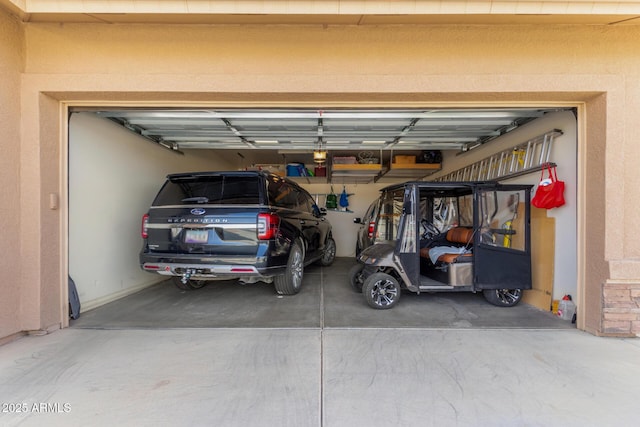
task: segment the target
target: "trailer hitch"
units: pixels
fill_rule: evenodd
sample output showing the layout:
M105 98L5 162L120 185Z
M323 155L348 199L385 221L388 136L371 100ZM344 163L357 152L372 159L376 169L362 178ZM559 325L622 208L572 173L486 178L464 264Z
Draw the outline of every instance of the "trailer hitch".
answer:
M182 276L181 280L182 284L186 285L187 284L191 277L195 272L195 270L191 269L186 269Z

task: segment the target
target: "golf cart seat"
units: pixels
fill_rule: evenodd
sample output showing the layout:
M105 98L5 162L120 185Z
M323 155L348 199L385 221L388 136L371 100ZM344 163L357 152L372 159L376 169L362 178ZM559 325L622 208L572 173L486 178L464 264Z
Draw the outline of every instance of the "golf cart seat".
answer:
M426 247L420 250L420 256L423 258L431 259L434 264L433 255L438 254L436 262L443 263L467 262L472 260L472 253L466 251L472 243L474 233L472 228L464 227L454 227L446 232L446 242L452 245L438 246L430 248Z

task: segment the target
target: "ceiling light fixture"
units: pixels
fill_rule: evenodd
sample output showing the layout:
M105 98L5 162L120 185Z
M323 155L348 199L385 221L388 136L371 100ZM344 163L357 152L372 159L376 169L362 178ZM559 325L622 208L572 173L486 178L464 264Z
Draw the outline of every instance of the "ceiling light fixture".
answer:
M313 159L315 163L322 164L326 162L327 157L327 153L326 148L322 139L321 137L320 139L318 139L316 148L313 153Z

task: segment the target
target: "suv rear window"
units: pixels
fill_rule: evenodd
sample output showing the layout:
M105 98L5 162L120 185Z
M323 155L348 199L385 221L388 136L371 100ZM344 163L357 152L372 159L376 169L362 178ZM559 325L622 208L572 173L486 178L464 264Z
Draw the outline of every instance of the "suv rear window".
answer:
M256 176L235 176L215 175L213 176L185 176L171 177L162 188L153 202L153 206L160 206L190 204L259 204L259 187L260 179Z

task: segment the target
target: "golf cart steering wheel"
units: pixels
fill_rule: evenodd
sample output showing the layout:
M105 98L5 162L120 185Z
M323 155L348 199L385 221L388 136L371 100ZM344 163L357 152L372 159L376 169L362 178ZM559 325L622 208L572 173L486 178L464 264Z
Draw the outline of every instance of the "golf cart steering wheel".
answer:
M424 231L423 231L421 235L421 239L426 239L430 240L441 234L441 231L431 222L425 219L422 219L420 223L420 224Z

